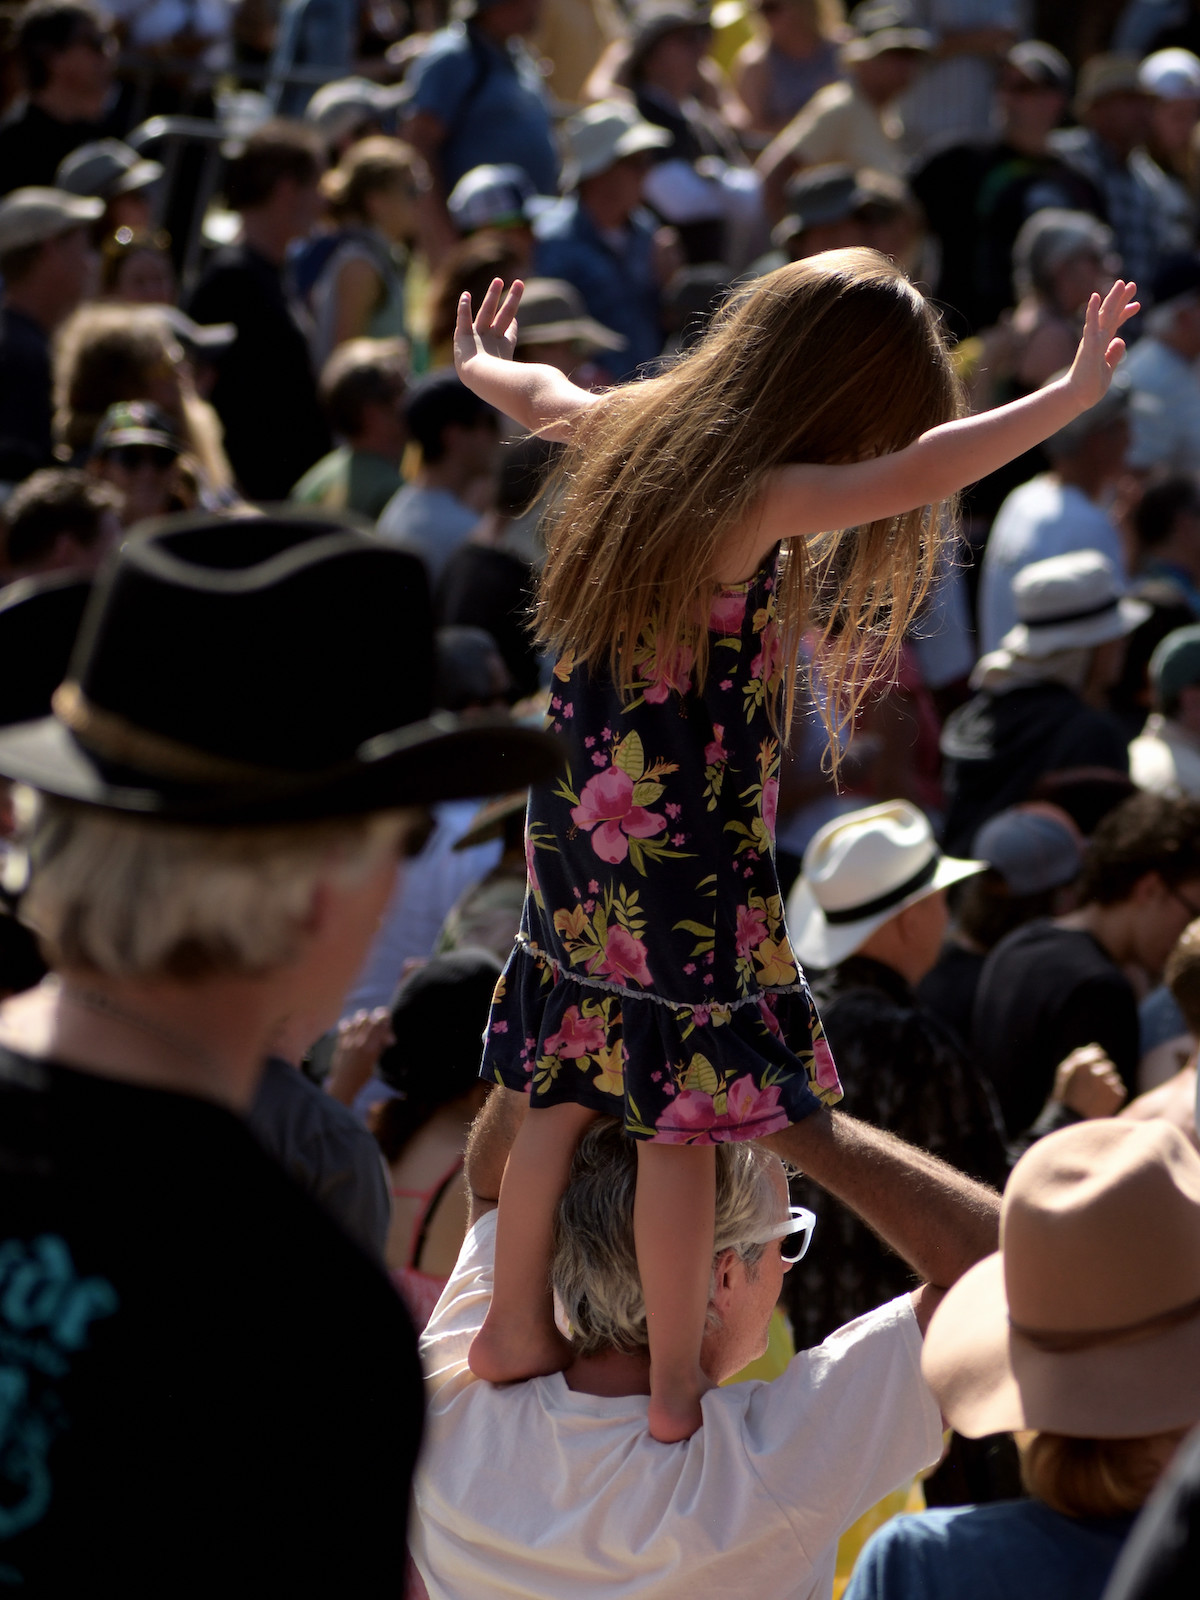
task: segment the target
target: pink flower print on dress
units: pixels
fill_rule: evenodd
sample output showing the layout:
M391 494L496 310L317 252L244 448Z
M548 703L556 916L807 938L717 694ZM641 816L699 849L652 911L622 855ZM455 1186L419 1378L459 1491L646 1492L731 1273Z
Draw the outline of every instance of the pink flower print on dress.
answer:
M840 1081L830 1047L825 1037L818 1037L813 1043L814 1068L817 1083L821 1088L841 1091Z
M778 631L776 627L769 624L763 632L761 649L751 662L751 674L753 678L768 682L773 681L779 672L782 657L782 653Z
M559 1031L547 1037L544 1046L546 1053L568 1059L578 1059L602 1049L605 1043L605 1030L602 1020L598 1018L583 1018L579 1006L570 1006L565 1009Z
M604 950L589 960L587 969L590 975L601 975L623 986L632 981L643 987L651 986L652 980L647 961L647 946L619 925L613 923L607 930Z
M748 957L752 949L758 946L767 938L768 932L764 910L742 905L737 907L735 940L737 955L742 958Z
M723 592L715 598L710 609L709 624L710 631L726 634L739 634L744 622L746 607L746 596L745 592L737 593Z
M761 802L761 810L763 822L771 839L775 838L779 789L779 781L775 778L769 778L763 783Z
M666 818L633 803L634 783L627 773L617 767L612 767L589 780L581 792L579 805L571 809L572 822L585 831L593 830L591 840L596 855L611 865L625 861L628 854L628 837L646 838L662 832L666 826Z
M713 730L715 737L705 748L704 757L707 766L713 766L726 761L728 753L723 743L724 729L722 725L714 724Z
M788 1126L788 1113L779 1105L780 1087L756 1088L752 1076L746 1075L735 1080L728 1089L726 1110L721 1115L715 1115L712 1096L698 1090L686 1089L679 1093L657 1119L655 1137L660 1143L714 1143L736 1138L762 1137Z
M689 645L678 644L666 649L659 649L643 666L649 685L644 691L644 699L650 704L663 704L672 691L682 693L689 689L695 657L694 651Z

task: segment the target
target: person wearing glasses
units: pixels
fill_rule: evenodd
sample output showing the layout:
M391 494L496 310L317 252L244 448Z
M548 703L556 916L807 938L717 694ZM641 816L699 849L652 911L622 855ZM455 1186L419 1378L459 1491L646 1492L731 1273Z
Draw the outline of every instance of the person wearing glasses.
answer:
M531 1600L584 1600L634 1592L665 1600L695 1600L696 1594L829 1595L839 1535L863 1512L941 1453L941 1416L919 1372L922 1331L943 1290L995 1243L996 1195L933 1158L840 1113L819 1112L766 1141L718 1144L714 1247L708 1320L700 1361L718 1385L765 1350L770 1317L789 1267L810 1247L814 1214L789 1203L782 1158L795 1164L879 1229L926 1283L842 1329L818 1349L799 1352L778 1379L713 1387L702 1397L703 1425L689 1440L660 1444L648 1434L649 1358L646 1318L633 1244L636 1150L612 1119L596 1119L580 1143L557 1220L552 1277L573 1348L566 1371L498 1387L473 1376L466 1355L490 1304L499 1181L527 1104L524 1095L494 1087L467 1145L469 1227L461 1255L422 1340L428 1402L426 1446L415 1485L414 1555L433 1599L468 1594L477 1600L519 1593Z
M85 0L35 0L22 13L15 32L15 50L27 96L24 107L0 127L0 195L25 186L53 186L60 162L79 146L103 137L113 83L117 45L107 16Z

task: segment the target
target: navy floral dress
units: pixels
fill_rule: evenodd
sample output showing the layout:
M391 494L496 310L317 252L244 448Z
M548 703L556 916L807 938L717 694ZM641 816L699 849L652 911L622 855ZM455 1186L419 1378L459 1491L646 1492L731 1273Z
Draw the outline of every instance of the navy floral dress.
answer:
M701 692L692 685L692 649L658 640L652 625L638 640L633 689L623 696L607 673L574 667L568 652L556 666L549 721L570 747L566 776L531 791L526 836L528 888L516 946L496 987L481 1076L530 1095L533 1108L571 1102L622 1118L628 1135L667 1142L701 1143L763 1136L841 1098L840 1084L806 983L788 942L773 855L780 747L769 716L782 682L773 555L755 578L717 594L711 607L708 680Z

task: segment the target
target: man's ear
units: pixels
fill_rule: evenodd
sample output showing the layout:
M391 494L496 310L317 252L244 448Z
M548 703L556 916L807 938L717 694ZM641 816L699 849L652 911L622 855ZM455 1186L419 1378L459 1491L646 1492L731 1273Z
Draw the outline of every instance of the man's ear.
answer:
M1169 892L1165 881L1157 871L1152 870L1145 873L1135 881L1129 898L1138 905L1144 905L1148 902L1159 900Z
M745 1277L745 1265L733 1248L727 1248L714 1258L712 1275L713 1289L711 1300L715 1310L721 1316Z

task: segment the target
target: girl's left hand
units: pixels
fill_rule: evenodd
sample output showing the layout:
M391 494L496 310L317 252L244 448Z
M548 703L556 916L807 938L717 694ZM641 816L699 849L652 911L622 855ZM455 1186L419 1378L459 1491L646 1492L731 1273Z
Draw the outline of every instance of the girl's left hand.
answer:
M1098 293L1091 296L1087 308L1084 332L1068 375L1068 384L1084 410L1089 409L1099 401L1108 390L1113 374L1125 351L1125 342L1116 336L1118 329L1141 309L1135 297L1137 285L1117 279L1102 301Z
M470 294L463 294L459 301L454 339L454 355L456 370L465 382L471 362L481 354L505 360L512 359L516 344L517 333L516 314L525 287L521 280L515 280L505 296L503 281L495 277L490 285L473 321Z

